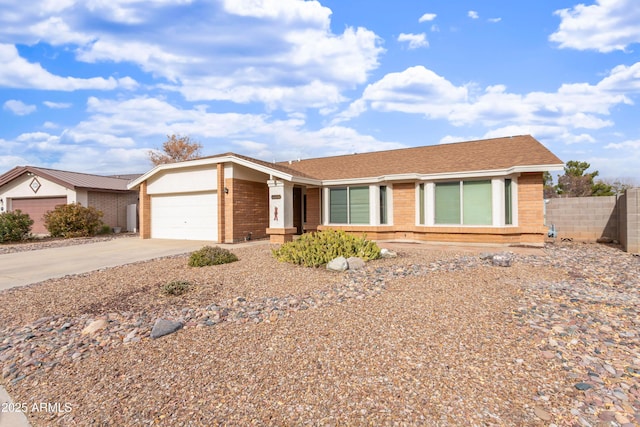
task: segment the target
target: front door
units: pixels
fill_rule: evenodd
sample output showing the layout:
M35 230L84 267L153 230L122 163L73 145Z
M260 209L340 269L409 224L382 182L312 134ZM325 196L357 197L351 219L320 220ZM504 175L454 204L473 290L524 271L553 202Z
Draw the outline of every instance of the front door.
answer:
M303 206L302 202L303 198L302 192L302 188L298 187L293 187L293 226L297 229L296 234L301 235L303 232Z

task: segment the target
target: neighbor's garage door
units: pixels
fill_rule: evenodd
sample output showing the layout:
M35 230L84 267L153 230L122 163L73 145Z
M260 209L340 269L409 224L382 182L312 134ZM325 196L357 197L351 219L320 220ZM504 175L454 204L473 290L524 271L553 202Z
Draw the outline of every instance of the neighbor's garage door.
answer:
M27 213L34 221L31 232L34 234L47 234L48 232L44 225L43 215L47 212L54 209L59 205L64 205L68 202L66 197L58 197L54 198L41 198L19 199L12 199L11 206L13 210L20 210L24 213Z
M151 237L156 238L217 241L217 193L200 193L199 194L165 195L154 195L151 199Z

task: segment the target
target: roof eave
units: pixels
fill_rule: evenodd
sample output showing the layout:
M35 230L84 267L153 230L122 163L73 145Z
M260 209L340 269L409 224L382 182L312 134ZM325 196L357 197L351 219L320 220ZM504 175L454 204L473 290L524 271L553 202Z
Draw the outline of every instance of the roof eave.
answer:
M321 181L319 180L297 176L283 172L277 169L268 167L257 163L252 162L249 160L231 155L219 156L221 157L199 159L181 162L158 165L149 171L127 185L129 190L139 187L141 183L147 180L162 171L177 169L211 165L228 162L234 163L266 174L270 176L289 181L302 184L315 185L321 185Z
M535 172L547 172L561 170L564 168L564 164L551 164L547 165L534 165L516 166L502 169L458 172L452 172L429 174L411 173L386 175L374 177L351 178L330 180L322 180L322 186L351 185L366 184L382 182L419 181L424 181L456 179L494 177L511 175L520 173Z

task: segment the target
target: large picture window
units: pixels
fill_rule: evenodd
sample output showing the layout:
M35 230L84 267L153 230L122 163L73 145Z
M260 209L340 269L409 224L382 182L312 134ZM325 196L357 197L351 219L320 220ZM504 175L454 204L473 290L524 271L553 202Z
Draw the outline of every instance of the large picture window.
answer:
M492 225L492 188L490 179L484 181L470 181L438 183L435 184L435 224L486 225Z
M370 207L369 200L369 187L345 187L343 188L333 188L329 189L329 217L330 223L337 224L369 224L369 211Z

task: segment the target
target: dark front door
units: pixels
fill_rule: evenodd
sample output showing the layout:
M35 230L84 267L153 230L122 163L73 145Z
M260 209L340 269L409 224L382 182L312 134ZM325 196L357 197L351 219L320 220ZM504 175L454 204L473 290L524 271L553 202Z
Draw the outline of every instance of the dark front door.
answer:
M293 192L293 225L297 230L296 234L301 235L303 232L302 206L302 188L298 187L294 187Z

